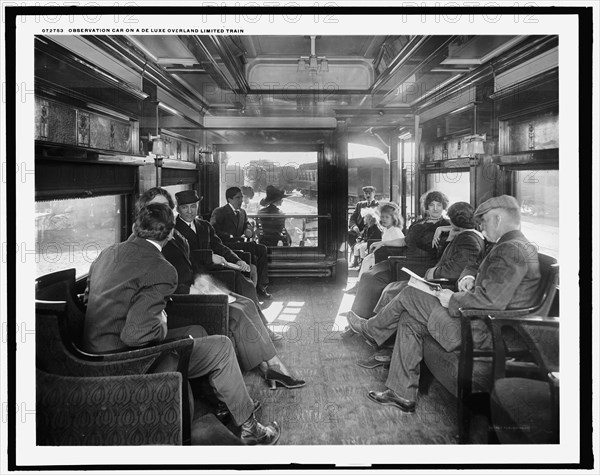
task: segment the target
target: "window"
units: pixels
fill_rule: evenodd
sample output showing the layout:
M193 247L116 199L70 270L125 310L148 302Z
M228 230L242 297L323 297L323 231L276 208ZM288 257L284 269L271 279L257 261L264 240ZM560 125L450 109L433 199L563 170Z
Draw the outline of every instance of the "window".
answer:
M521 226L522 231L527 238L538 246L538 251L558 258L559 248L559 170L521 170L514 172L514 195L521 205L521 213L522 217Z
M267 197L266 190L270 184L285 191L286 195L278 209L283 213L289 215L315 215L315 218L292 216L285 219L285 228L291 239L291 246L313 247L318 245L318 222L316 216L318 212L318 155L317 151L295 152L266 152L262 151L252 152L229 151L220 153L220 203L226 203L225 194L227 188L234 186L240 187L244 186L253 188L254 195L244 207L251 218L262 208L261 201Z
M36 237L36 276L75 267L77 276L87 273L91 264L103 249L121 240L121 219L124 200L123 194L90 198L43 201L37 201L35 207Z
M450 204L460 201L470 203L470 175L469 171L462 171L447 169L441 173L432 173L427 176L427 189L439 191L443 193L448 197Z

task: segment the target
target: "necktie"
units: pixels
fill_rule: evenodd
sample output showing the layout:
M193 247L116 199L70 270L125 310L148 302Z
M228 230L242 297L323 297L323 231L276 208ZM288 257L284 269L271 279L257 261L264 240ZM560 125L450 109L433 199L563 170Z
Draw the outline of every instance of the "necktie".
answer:
M195 233L196 233L196 229L195 228L194 223L193 221L189 223L189 226L191 230Z

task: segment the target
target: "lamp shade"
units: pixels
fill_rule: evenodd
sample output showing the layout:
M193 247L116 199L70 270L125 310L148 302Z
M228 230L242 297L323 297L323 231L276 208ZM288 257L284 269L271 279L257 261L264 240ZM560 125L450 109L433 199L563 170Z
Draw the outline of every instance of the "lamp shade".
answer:
M166 149L165 144L163 140L159 138L153 140L152 145L152 153L157 156L165 156L166 154Z
M472 143L472 153L475 154L485 154L484 150L483 141L481 140L474 140Z
M320 63L320 71L323 72L329 72L328 63L328 62L327 58L323 58Z

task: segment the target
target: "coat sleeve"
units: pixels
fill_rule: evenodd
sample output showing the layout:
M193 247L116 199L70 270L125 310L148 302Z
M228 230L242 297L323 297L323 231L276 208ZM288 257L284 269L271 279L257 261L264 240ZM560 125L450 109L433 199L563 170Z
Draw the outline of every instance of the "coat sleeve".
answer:
M350 218L348 223L348 227L351 228L356 225L357 225L358 218L360 217L360 209L361 207L359 202L356 206L354 211Z
M215 208L212 213L210 220L210 223L214 230L217 236L221 239L226 239L230 238L230 233L225 230L226 227L224 223L225 218L225 214L222 208Z
M434 278L438 278L457 279L466 267L477 267L479 263L479 259L481 254L481 245L477 237L469 233L463 232L456 237L456 241L453 246L451 242L448 246L452 246L442 257L435 269L434 274Z
M120 335L121 340L128 346L133 347L141 346L148 343L165 340L167 332L167 321L164 309L166 305L166 298L176 290L177 284L177 277L175 269L164 260L164 265L159 265L144 275L140 282L140 287L131 300L125 323Z
M523 254L522 250L514 241L497 245L486 259L484 274L476 276L476 284L473 290L468 292L456 292L450 299L448 308L451 315L459 316L458 308L469 308L493 310L505 310L510 303L517 289L527 272L528 268L527 260Z
M225 258L228 262L232 263L236 263L241 260L238 255L234 253L231 249L224 245L221 240L216 234L214 229L211 225L207 223L209 227L209 236L211 248L215 254L219 255Z

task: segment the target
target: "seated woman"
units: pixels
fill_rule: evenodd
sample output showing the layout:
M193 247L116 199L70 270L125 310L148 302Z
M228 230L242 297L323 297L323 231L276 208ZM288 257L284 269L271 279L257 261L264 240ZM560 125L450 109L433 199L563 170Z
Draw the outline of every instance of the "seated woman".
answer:
M352 249L351 261L354 267L358 266L367 255L368 247L368 240L381 240L382 236L382 231L379 226L377 216L375 215L376 211L371 208L366 208L364 217L365 229L363 229L362 235L357 240L357 242Z
M277 246L280 241L283 246L291 246L291 238L285 227L285 217L267 217L265 216L279 215L283 214L277 206L281 206L283 198L287 197L284 191L272 185L268 185L266 189L266 197L261 200L260 204L263 208L258 211L259 218L258 219L262 230L259 234L259 243L268 246Z
M395 203L389 202L379 203L378 211L380 216L380 223L383 230L381 241L376 242L371 245L370 253L365 256L362 262L358 278L359 283L363 274L371 269L375 264L374 252L377 248L384 247L387 243L405 237L401 230L403 223L399 211L399 207ZM356 287L349 289L348 292L354 291Z
M448 217L450 221L449 234L446 240L446 244L440 259L436 266L429 268L424 275L424 279L447 279L451 281L458 279L464 268L471 266L478 267L485 254L485 241L483 235L475 229L474 208L467 202L457 202L448 208ZM385 288L374 310L376 314L406 286L406 280L389 283ZM439 226L438 231L444 228Z
M437 191L429 191L422 196L421 205L424 217L412 224L407 233L406 237L400 237L386 242L386 246L406 247L405 255L416 261L420 267L428 268L436 264L436 250L431 245L437 227L449 225L449 221L444 217L444 213L448 206L449 202L445 194ZM364 273L358 284L356 295L352 308L354 313L364 318L370 318L373 314L373 310L383 290L392 278L392 270L389 261L385 260L374 265L372 269ZM419 269L410 269L415 271Z
M265 325L261 319L256 303L250 299L238 294L219 288L217 293L226 293L230 295L229 312L229 325L230 337L234 340L241 370L246 371L258 368L273 390L278 384L288 388L298 388L305 385L305 380L294 378L278 356ZM187 240L176 230L173 237L162 249L163 255L176 269L178 276L178 282L176 293L195 294L208 293L213 290L211 283L206 276L199 277L195 276L192 267ZM136 209L140 209L151 203L164 203L174 209L174 201L167 190L155 187L145 192L140 198Z

